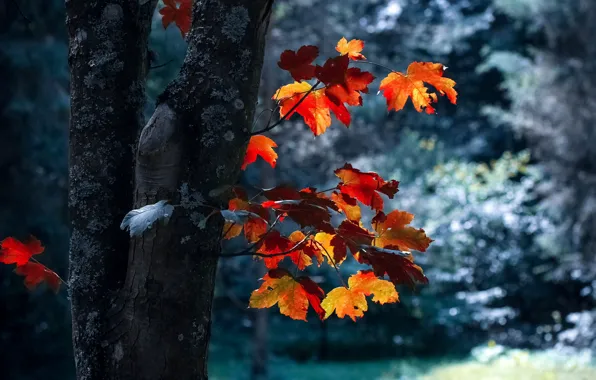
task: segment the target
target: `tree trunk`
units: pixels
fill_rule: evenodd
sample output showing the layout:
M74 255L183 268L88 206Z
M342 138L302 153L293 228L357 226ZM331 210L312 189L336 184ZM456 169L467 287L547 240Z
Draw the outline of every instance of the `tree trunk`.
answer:
M218 193L223 186L236 184L248 139L255 107L264 51L265 37L273 0L211 0L195 1L187 55L179 75L159 98L155 113L141 132L133 173L132 145L140 128L147 60L147 37L156 0L97 2L69 0L67 4L72 82L70 201L72 220L71 259L71 292L73 307L73 332L78 379L206 379L207 351L210 333L211 307L223 219L216 213L204 226L200 223L213 210L200 205L206 203L218 207L226 203ZM170 199L177 207L168 225L155 227L129 242L126 233L117 230L123 215L132 208L138 208L162 199Z

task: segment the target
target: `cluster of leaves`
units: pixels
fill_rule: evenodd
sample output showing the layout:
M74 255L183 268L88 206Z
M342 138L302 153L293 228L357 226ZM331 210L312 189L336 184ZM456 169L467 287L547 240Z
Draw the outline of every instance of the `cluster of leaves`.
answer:
M32 236L28 241L22 242L12 237L8 237L0 243L0 262L6 264L16 264L15 273L26 277L24 282L28 289L33 289L42 282L46 282L50 288L57 292L59 291L62 280L57 274L36 260L33 256L41 254L44 250L44 248L39 240Z
M405 284L411 287L428 281L421 268L414 263L412 250L425 251L432 241L423 230L409 226L415 216L407 212L395 210L385 214L382 194L392 199L398 190L398 182L394 180L387 181L374 172L363 172L346 164L334 172L340 181L336 187L322 191L311 188L297 190L283 186L263 190L250 200L242 189L235 188L236 197L229 201L227 215L235 215L228 218L223 237L228 240L237 237L244 231L244 237L251 245L248 250L261 259L269 270L260 288L253 292L250 299L250 307L265 308L278 304L281 313L295 319L306 320L309 304L322 320L335 313L341 318L348 316L356 321L368 309L365 296L373 295L373 301L381 304L399 301L395 285ZM281 122L297 112L317 137L331 125L331 113L347 127L352 120L347 106L363 106L362 95L375 78L371 73L349 66L351 62L365 62L363 41L342 38L336 46L339 56L330 58L321 66L313 64L320 51L316 46L303 46L296 51L286 50L280 55L279 67L289 72L295 82L281 87L272 98L277 101ZM446 95L452 103L456 102L455 82L443 76L444 66L436 63L414 62L409 66L406 74L393 71L381 81L380 89L386 97L388 110L401 110L410 97L418 112L434 113L433 103L438 100L437 94L428 91L425 82L434 86L441 95ZM349 278L347 285L333 289L327 294L309 277L296 274L312 264L327 264L337 269L346 259L349 252L359 264L369 265L371 270L360 271ZM274 168L278 156L273 149L277 146L273 140L257 133L250 140L242 169L254 162L259 155ZM301 228L286 237L274 228L277 222L289 217ZM361 205L366 206L376 213L369 230L361 221ZM295 273L279 267L286 257L295 266ZM343 214L344 219L337 227L331 224L333 213ZM271 130L278 122L258 133ZM307 80L316 80L312 86ZM260 201L253 201L258 197L265 198ZM380 278L388 275L389 281Z
M383 196L393 198L398 191L398 181L384 179L375 172L363 172L346 163L334 172L340 182L333 188L321 191L314 188L298 190L285 186L263 189L250 200L244 188L236 187L226 210L219 210L226 221L221 241L235 238L243 234L250 246L242 252L223 255L228 257L251 255L261 259L269 271L264 277L262 285L250 296L250 307L265 308L278 304L282 314L298 320L306 320L309 305L322 320L334 314L341 318L347 316L355 320L368 309L366 297L373 296L372 300L381 304L395 302L399 299L395 285L403 284L410 287L429 282L415 262L411 250L424 252L432 241L423 230L409 226L415 216L405 211L395 210L385 214ZM328 59L322 66L313 64L319 53L316 46L304 46L296 51L287 50L280 55L279 67L289 72L295 82L281 87L273 96L280 113L280 120L251 135L242 169L246 168L260 156L272 166L277 162L276 143L260 133L268 131L296 113L302 117L315 136L322 135L331 124L331 113L348 128L352 119L347 106L363 106L362 95L375 78L371 73L349 65L355 62L367 62L362 52L365 44L361 41L342 38L335 47L340 55ZM444 67L439 63L413 62L405 74L393 71L381 81L380 90L386 98L388 110L401 110L409 98L417 111L435 112L431 104L438 100L437 94L427 91L426 82L455 103L457 94L453 87L456 82L443 76ZM9 237L2 242L0 262L17 265L16 272L26 276L25 283L30 289L44 280L57 292L62 281L58 275L31 257L44 251L40 242L34 238L25 244ZM166 223L174 211L174 207L164 200L129 212L124 219L120 228L130 230L131 237L141 235L159 219ZM164 7L159 10L164 27L175 22L184 37L190 28L192 0L164 0ZM344 285L325 293L314 280L298 273L315 264L333 266ZM337 269L348 257L348 253L360 264L370 267L349 277L346 285ZM287 218L295 222L300 228L287 237L274 227ZM368 229L362 221L362 206L370 208L375 214ZM341 223L332 224L333 215L344 215ZM287 257L295 270L281 267ZM317 81L312 86L307 80Z

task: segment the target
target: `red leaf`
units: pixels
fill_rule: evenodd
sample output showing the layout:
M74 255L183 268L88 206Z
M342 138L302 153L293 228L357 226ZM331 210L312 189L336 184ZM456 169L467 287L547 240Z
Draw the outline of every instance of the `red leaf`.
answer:
M277 254L289 251L296 244L286 237L282 236L279 231L273 230L266 235L257 251L259 253L266 255L275 255L271 257L264 257L263 260L267 268L272 269L277 268L279 264L286 256L290 254L289 252L284 255L276 255Z
M174 22L178 27L183 37L189 32L191 24L192 6L192 0L163 0L165 6L158 11L162 16L162 24L164 29L168 27L170 23Z
M315 72L315 66L311 64L315 60L319 53L319 49L315 46L307 45L309 46L303 46L296 52L290 50L286 50L281 54L278 66L282 69L290 72L294 80L299 81L313 79Z
M342 181L338 186L340 192L357 199L364 204L376 210L382 210L383 206L383 200L378 193L383 193L392 199L397 192L399 182L394 180L386 181L376 173L372 172L362 172L358 169L354 169L350 164L345 164L344 167L338 169L334 172Z
M29 240L24 243L12 237L9 237L3 240L0 244L0 262L7 264L16 264L18 267L27 264L32 256L37 255L43 252L44 248L39 240L32 236L31 236Z
M59 291L61 280L57 274L41 264L32 262L29 262L24 265L18 266L14 272L25 277L25 285L31 290L41 283L45 281L52 290L56 293Z
M352 106L362 106L362 100L360 93L367 93L369 84L374 80L374 76L368 72L362 71L358 68L348 68L349 62L349 58L346 54L341 56L332 58L327 60L323 67L317 66L316 70L317 78L326 85L325 93L332 103L339 106L345 103Z
M408 255L404 256L392 253L385 252L384 250L373 247L369 247L367 250L362 250L356 255L357 261L363 264L371 265L374 271L375 275L380 276L387 274L392 282L396 284L405 284L412 288L417 284L427 284L428 280L419 266L413 263L413 255Z
M276 152L272 149L278 146L273 140L263 135L256 135L251 137L241 169L245 170L248 165L255 162L257 157L258 156L262 157L265 161L271 165L271 167L275 167L278 156Z

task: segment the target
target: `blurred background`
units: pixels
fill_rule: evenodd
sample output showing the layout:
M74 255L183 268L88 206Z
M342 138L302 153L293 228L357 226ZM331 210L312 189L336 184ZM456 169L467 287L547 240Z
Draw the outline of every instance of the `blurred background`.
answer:
M309 323L293 321L273 310L247 310L248 298L263 273L260 264L246 257L221 262L216 293L209 371L212 379L253 380L280 379L596 379L593 355L596 345L596 101L591 96L596 85L596 0L276 0L263 72L260 108L269 107L269 99L278 87L292 81L276 64L280 52L307 44L320 45L323 56L336 54L334 48L340 37L364 39L367 59L403 72L411 61L434 61L448 65L447 76L457 81L458 106L441 98L437 115L418 114L409 103L404 111L387 113L384 98L373 93L365 97L365 107L353 109L354 120L349 130L337 124L317 139L298 118L273 131L280 157L275 171L259 162L246 171L243 182L262 187L285 183L298 187L335 185L333 170L348 161L362 169L400 180L400 191L388 207L415 212L414 227L423 227L435 241L427 253L416 255L431 283L415 292L399 288L401 303L372 308L360 322L332 318L323 324L312 317ZM69 92L64 6L62 0L0 0L0 237L36 235L46 246L45 263L66 277L68 250L67 199L67 140ZM74 379L67 292L55 296L42 288L30 294L8 266L0 266L0 378L14 380L67 380ZM157 54L148 85L147 115L151 113L155 98L177 73L187 47L174 26L164 31L156 14L150 48ZM312 269L312 273L329 289L338 280L332 271ZM369 67L378 78L387 74L379 68ZM356 268L345 263L346 273Z

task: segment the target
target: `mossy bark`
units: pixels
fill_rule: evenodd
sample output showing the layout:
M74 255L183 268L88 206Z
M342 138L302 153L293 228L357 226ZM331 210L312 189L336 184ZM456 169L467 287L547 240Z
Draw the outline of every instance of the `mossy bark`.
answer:
M264 51L265 38L273 0L207 0L194 2L192 27L187 39L189 46L180 74L159 98L154 115L142 130L134 159L133 145L141 128L141 112L144 100L144 84L147 68L147 37L156 0L98 2L68 0L67 4L70 50L72 111L70 133L70 204L72 223L70 284L73 310L73 336L78 379L207 379L207 351L210 333L211 307L223 220L216 214L204 226L199 223L212 211L200 203L225 204L218 190L237 181L254 114ZM160 225L129 241L127 234L117 229L121 220L128 210L161 200L168 199L179 205L167 226Z

